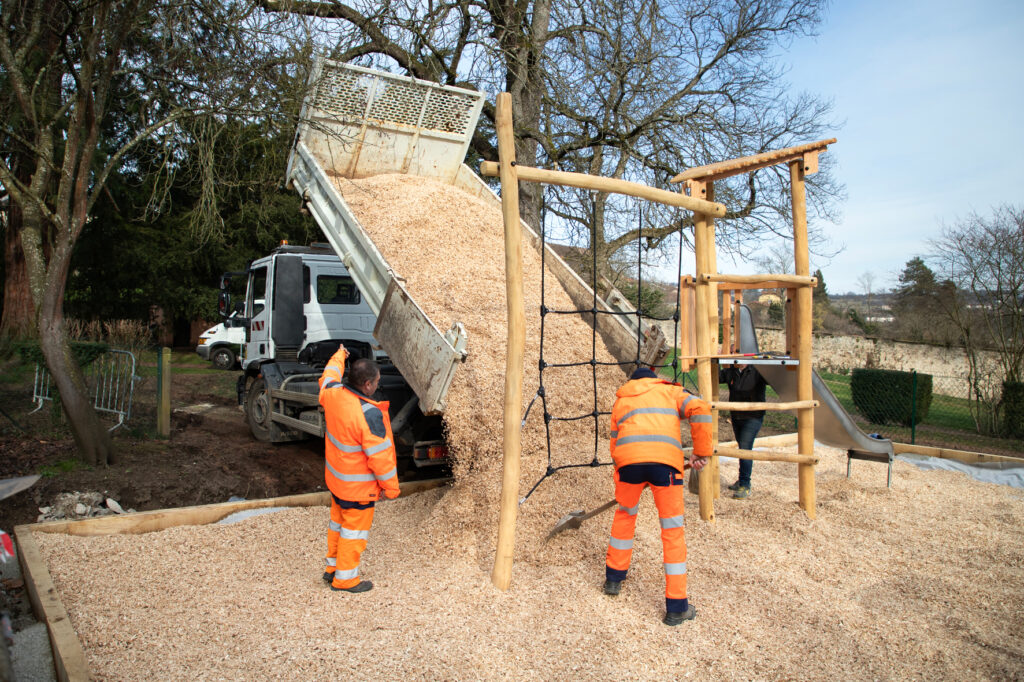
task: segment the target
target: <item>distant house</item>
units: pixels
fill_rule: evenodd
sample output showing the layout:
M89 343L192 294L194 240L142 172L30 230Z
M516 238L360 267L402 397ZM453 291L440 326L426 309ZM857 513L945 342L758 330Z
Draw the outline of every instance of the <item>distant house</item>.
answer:
M772 293L766 293L761 294L757 299L759 303L764 305L769 306L773 304L782 304L782 299L779 295Z

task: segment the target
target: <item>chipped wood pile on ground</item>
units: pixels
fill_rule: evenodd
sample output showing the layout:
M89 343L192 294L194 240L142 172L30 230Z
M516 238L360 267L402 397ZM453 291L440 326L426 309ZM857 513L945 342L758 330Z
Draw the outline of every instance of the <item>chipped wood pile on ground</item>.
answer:
M755 494L748 500L719 499L715 525L696 521L696 497L687 494L690 594L699 617L674 629L659 623L664 606L659 527L649 495L642 501L633 567L618 599L600 592L610 516L599 517L542 545L543 536L577 493L592 506L610 494L607 468L575 470L547 484L523 507L512 588L504 594L490 584L497 512L477 517L463 490L432 491L380 504L362 569L376 589L358 596L333 593L320 581L327 508L294 509L252 518L237 524L183 527L137 536L78 537L35 533L97 679L317 679L384 676L412 679L551 679L571 673L602 679L894 679L1019 679L1024 673L1024 504L1020 490L979 482L952 472L925 472L898 460L891 489L886 489L884 468L861 463L847 481L843 453L824 448L818 470L819 518L811 522L797 506L794 464L757 463ZM735 476L735 463L725 463L723 476Z
M468 328L470 356L453 383L445 425L457 460L453 487L380 504L361 570L376 588L360 596L332 592L320 581L327 508L290 509L228 525L182 527L136 536L35 535L97 679L242 679L398 676L419 679L550 679L570 672L609 679L893 677L1012 678L1024 675L1024 501L1019 490L976 482L960 474L922 471L898 461L891 490L880 468L861 464L847 481L843 453L821 447L816 522L797 508L795 464L758 463L755 494L747 501L718 500L715 525L697 521L695 496L687 495L690 594L698 619L673 629L659 623L664 606L660 530L649 494L641 503L633 567L618 599L601 594L609 514L543 543L547 531L567 510L597 506L612 496L610 467L571 469L546 480L520 509L512 587L504 594L491 585L500 489L505 310L501 214L452 187L400 175L336 182L376 243L430 317L441 326L458 319ZM545 329L545 359L550 362L586 361L591 355L591 330L585 319L549 315ZM524 406L536 389L539 346L540 256L524 247L527 330ZM590 368L546 373L551 413L581 415L593 409ZM592 420L555 425L555 464L589 462L593 455ZM536 405L523 431L522 490L528 489L548 466L543 421ZM598 409L607 411L624 374L613 367L600 372ZM550 275L546 299L550 308L574 308ZM607 462L607 417L601 417L599 454ZM735 474L733 463L721 467L727 484ZM598 360L611 359L598 338Z

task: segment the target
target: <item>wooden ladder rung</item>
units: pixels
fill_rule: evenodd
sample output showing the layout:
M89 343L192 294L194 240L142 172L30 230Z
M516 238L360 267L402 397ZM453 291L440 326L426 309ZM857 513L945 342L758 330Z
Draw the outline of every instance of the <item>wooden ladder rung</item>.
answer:
M779 461L813 465L818 463L819 459L816 455L812 455L771 451L753 451L730 447L717 446L714 450L714 454L718 456L726 456L741 459L761 461Z
M804 276L788 274L763 274L745 275L733 274L701 273L698 280L703 283L714 282L720 282L746 284L780 283L792 286L805 286L816 287L817 279L812 276Z
M711 402L711 409L738 411L758 411L762 410L771 411L782 411L813 408L818 407L819 403L817 400L808 400L806 401L780 402L738 402L716 401Z

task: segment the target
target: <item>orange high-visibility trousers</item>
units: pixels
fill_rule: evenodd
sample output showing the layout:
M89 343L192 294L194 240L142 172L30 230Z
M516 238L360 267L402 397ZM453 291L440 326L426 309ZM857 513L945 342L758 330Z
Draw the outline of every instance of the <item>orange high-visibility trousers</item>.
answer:
M675 612L684 611L687 597L687 553L685 540L684 497L682 485L659 486L648 483L627 483L620 480L617 471L615 477L615 498L619 505L614 516L606 559L606 576L608 580L620 581L625 578L630 565L635 533L636 519L641 495L646 486L651 488L658 512L663 546L663 564L666 580L665 596L667 609Z
M325 573L333 573L333 588L350 588L360 583L359 568L361 556L366 546L375 511L373 503L359 504L351 508L346 508L339 505L337 499L332 496L330 514L330 522L327 537L328 542Z

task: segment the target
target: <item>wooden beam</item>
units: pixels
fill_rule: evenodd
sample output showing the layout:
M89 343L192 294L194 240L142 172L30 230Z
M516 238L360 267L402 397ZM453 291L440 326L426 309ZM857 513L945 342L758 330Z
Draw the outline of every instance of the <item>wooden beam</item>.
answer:
M792 285L775 279L759 281L751 283L740 283L735 281L721 282L716 282L719 291L735 291L757 289L785 289ZM685 286L695 286L696 282L696 278L691 275L684 275L681 279L681 283ZM762 277L765 275L757 275L757 277ZM770 277L776 277L773 275L767 275Z
M183 525L202 525L215 523L236 512L271 507L329 506L331 493L325 491L288 496L212 504L99 517L77 520L61 520L37 523L26 527L33 532L62 533L79 536L92 536L116 534L136 534L152 532ZM450 477L417 481L400 482L401 496L405 496L445 485L450 482Z
M732 457L740 459L759 461L776 461L797 463L801 465L812 466L818 462L819 458L815 455L787 453L772 451L761 451L745 450L733 447L718 446L715 450L716 455Z
M830 139L744 157L719 162L689 169L678 174L672 178L671 183L678 183L687 180L696 180L711 181L739 174L753 171L765 167L782 163L788 163L796 159L803 159L804 155L809 153L825 151L830 144L836 143L836 137ZM817 169L816 156L812 170L808 169L809 173Z
M500 501L498 537L491 582L500 590L507 591L511 581L514 550L515 530L519 500L519 482L521 467L521 426L523 371L525 340L525 317L522 264L522 240L520 222L518 182L519 169L516 164L513 128L511 94L506 92L497 95L496 128L498 140L500 167L495 169L501 180L501 201L504 229L505 269L507 308L507 340L503 427L503 471Z
M797 400L802 401L813 401L812 370L813 357L812 336L812 289L803 285L796 290L795 311L795 357L800 361L797 370ZM794 239L793 243L795 274L799 276L809 276L809 252L804 171L802 159L789 161ZM815 470L813 464L801 464L798 468L799 503L811 519L816 518ZM814 452L814 409L808 407L797 410L798 430L798 451L805 453Z
M680 310L679 333L680 345L677 358L679 372L688 372L695 366L695 362L692 358L697 355L696 346L696 337L694 321L696 312L696 294L694 285L692 281L688 284L681 280L679 293L680 303Z
M695 323L696 331L698 391L702 398L711 401L713 387L718 386L718 377L713 375L711 359L717 345L717 325L712 326L711 322L717 315L717 289L707 282L697 284L695 288L696 298ZM694 217L694 241L696 272L714 272L714 226L713 217L705 213L696 213ZM713 456L698 475L699 514L704 521L714 522ZM713 186L690 187L693 194L703 192L709 195L713 194ZM713 412L712 435L713 446L717 441L717 431ZM713 331L716 342L712 342ZM712 307L716 313L712 315Z
M726 210L724 205L674 192L624 180L580 173L548 170L516 165L515 170L519 180L575 187L584 189L628 195L719 217L725 216ZM496 178L499 174L499 163L484 160L481 164L481 175Z
M712 409L736 411L756 411L760 410L773 411L780 411L795 410L818 407L819 403L816 399L807 401L779 402L738 402L716 401L711 404Z
M46 624L53 654L54 667L57 679L63 682L70 680L84 682L91 679L84 651L64 607L33 536L31 525L21 525L13 529L18 548L18 559L36 618Z
M914 454L958 461L969 464L1001 462L1024 466L1024 457L1016 457L990 454L921 445L899 443L893 442L894 454Z
M700 275L701 281L719 282L731 284L735 283L758 284L763 288L767 288L766 283L784 283L788 285L794 285L815 287L818 281L815 277L781 274L757 274L749 275L727 274L715 274L705 273ZM720 285L719 289L727 288Z

